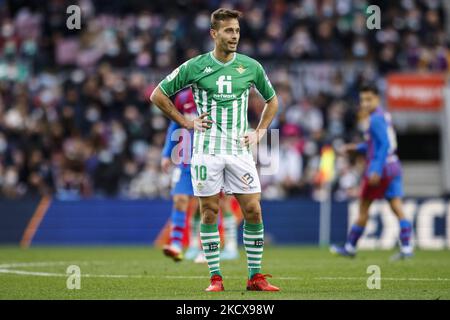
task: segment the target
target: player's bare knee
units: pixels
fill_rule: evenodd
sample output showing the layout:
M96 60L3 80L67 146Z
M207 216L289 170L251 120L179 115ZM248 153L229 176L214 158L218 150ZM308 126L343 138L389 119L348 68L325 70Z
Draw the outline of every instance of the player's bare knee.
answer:
M207 224L215 224L217 221L217 216L218 214L212 210L207 209L202 211L202 223Z
M174 206L176 210L182 211L186 211L189 203L189 197L184 195L178 195L174 197Z
M258 200L254 200L246 203L245 204L243 208L242 208L245 213L245 219L250 222L255 223L260 223L262 220L261 209L260 204Z
M208 203L202 203L201 208L202 222L206 224L212 224L216 223L219 210L219 206L218 203L210 202L206 202Z

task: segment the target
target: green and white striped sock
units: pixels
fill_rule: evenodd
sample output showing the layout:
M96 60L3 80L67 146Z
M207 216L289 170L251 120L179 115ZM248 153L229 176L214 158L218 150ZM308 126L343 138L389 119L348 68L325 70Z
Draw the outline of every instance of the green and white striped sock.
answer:
M208 264L209 270L211 276L216 275L221 275L220 268L220 238L217 224L204 224L202 223L200 227L200 235L203 251Z
M249 279L255 274L260 272L263 252L264 242L264 230L263 223L258 223L256 224L245 222L244 226L243 239L245 248L247 255L247 260Z

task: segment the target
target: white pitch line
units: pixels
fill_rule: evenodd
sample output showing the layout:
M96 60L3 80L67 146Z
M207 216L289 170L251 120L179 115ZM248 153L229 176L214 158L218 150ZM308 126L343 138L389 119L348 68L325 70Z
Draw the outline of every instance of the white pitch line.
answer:
M71 262L60 261L56 261L54 262L43 262L25 263L21 262L17 263L1 264L0 265L0 269L5 269L17 267L36 267L60 265L70 264Z
M18 270L4 269L0 269L0 273L9 274L13 274L31 276L55 277L67 277L71 274L60 273L38 272L28 271ZM99 275L91 274L81 274L81 277L94 278L142 278L145 276L137 275L109 275L97 274Z
M34 271L16 270L10 268L23 267L40 267L77 264L83 265L90 264L111 264L111 262L101 261L50 261L48 262L21 262L5 264L0 264L0 274L12 274L28 276L57 277L66 277L70 274L63 273L41 272ZM171 275L167 275L163 276L159 275L143 275L99 274L85 274L81 273L81 277L88 278L154 278L177 279L209 279L209 276L193 276ZM382 277L381 280L388 281L407 281L430 282L450 281L450 278L406 278ZM350 281L352 280L365 281L368 279L364 277L315 277L311 279L314 280ZM303 277L275 277L279 280L309 280ZM242 277L233 276L225 278L229 279L242 279Z
M154 278L177 279L207 279L210 277L204 276L181 276L169 275L165 276L153 275L124 275L116 274L118 275L106 274L83 274L82 272L81 277L90 278ZM36 276L51 277L67 277L69 274L61 273L38 272L18 270L4 269L0 269L0 273L4 273L22 275ZM388 281L424 281L422 282L450 281L450 278L381 278L381 280ZM344 281L353 280L364 281L368 279L362 277L316 277L312 280L325 280ZM293 277L278 277L275 279L282 280L305 280L305 278ZM241 279L241 277L227 277L227 279Z
M2 269L0 269L0 273L16 274L21 275L31 275L35 276L52 277L60 277L64 276L66 277L69 275L57 273L39 272L34 272L18 270Z
M384 281L450 281L450 278L402 278L384 277L379 278ZM361 277L318 277L313 279L317 280L367 280L367 278Z
M101 261L49 261L45 262L17 262L5 264L0 264L0 269L7 269L17 267L42 267L49 266L64 265L79 264L83 265L104 264L111 264L111 262Z

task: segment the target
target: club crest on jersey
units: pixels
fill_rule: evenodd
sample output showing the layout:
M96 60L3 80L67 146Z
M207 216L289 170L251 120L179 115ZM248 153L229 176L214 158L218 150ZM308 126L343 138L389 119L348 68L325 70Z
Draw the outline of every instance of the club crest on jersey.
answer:
M245 72L246 69L241 65L238 65L240 66L234 69L239 72L241 75L244 71Z

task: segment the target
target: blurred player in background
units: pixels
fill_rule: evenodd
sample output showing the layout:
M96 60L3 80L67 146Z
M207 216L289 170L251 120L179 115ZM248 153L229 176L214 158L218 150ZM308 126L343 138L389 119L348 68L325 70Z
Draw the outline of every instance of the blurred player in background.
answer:
M238 244L237 239L237 230L241 220L242 220L242 213L235 197L231 195L226 195L222 192L220 202L220 208L218 225L222 225L219 228L220 237L224 239L224 248L220 253L220 260L234 260L239 258ZM199 235L201 220L200 210L196 210L190 217L189 247L184 258L190 260L194 259L194 262L199 263L208 263L202 250L201 243L199 240Z
M224 248L220 254L221 260L230 260L237 259L239 256L237 239L237 235L238 221L240 222L241 218L241 213L239 209L239 204L234 203L237 201L233 195L224 195L220 202L220 207L222 214L222 221L224 237Z
M214 50L190 59L167 76L152 93L151 99L167 116L187 129L195 129L194 138L194 147L191 170L194 194L199 197L202 217L202 222L200 231L202 246L207 260L211 278L210 284L206 291L224 291L220 266L220 239L217 225L220 197L222 188L236 196L244 215L244 243L247 254L248 277L246 290L263 291L279 291L277 287L271 285L260 271L264 244L264 230L260 202L261 186L255 164L249 146L260 141L268 128L278 109L278 101L274 90L262 66L255 60L236 52L240 36L239 18L242 14L236 10L219 9L212 13L210 34L215 43ZM176 108L169 98L178 91L192 85L200 116L193 121L185 118ZM248 133L247 109L249 92L252 86L256 87L266 102L260 122L254 132Z
M183 237L187 223L187 212L190 201L192 201L193 193L190 169L190 161L192 146L192 133L182 129L176 122L172 121L168 128L164 148L163 146L161 166L163 171L168 173L173 159L178 163L172 174L172 189L171 194L174 203L171 214L170 233L169 243L163 247L164 254L177 262L183 260ZM221 203L221 207L222 219L225 243L224 249L221 253L221 259L228 260L237 259L239 255L237 244L237 223L239 216L239 210L233 209L232 202L235 199L231 196L223 196ZM200 222L200 212L196 208L191 216L189 238L189 247L185 255L186 260L194 260L199 263L207 262L201 250L199 238ZM196 105L190 88L179 92L176 96L174 104L180 112L188 118L193 119L196 117ZM187 153L183 150L189 150Z
M380 103L380 98L378 90L375 86L365 85L360 88L360 104L362 111L368 118L368 128L365 134L366 142L358 144L348 144L344 146L342 152L357 152L366 154L367 163L362 183L358 218L351 228L345 245L341 247L335 245L331 246L330 251L335 254L353 258L356 254L357 242L363 233L369 217L369 208L374 200L383 198L387 199L392 210L399 220L400 228L400 252L393 257L393 259L401 259L413 257L413 249L411 242L412 224L405 217L402 207L403 188L402 183L402 171L400 162L396 153L397 147L396 135L392 124L390 114L384 111Z
M193 196L193 191L190 172L191 144L193 132L183 129L174 121L171 122L168 128L164 147L162 153L161 167L164 172L168 173L171 165L174 161L178 166L173 170L171 195L173 198L173 206L171 215L170 234L170 239L168 244L163 247L163 251L166 256L170 257L175 261L181 261L183 258L183 236L185 232L186 222L186 215L190 200ZM196 105L191 90L187 89L180 92L176 95L175 104L177 110L190 120L196 118ZM193 253L189 253L189 256Z

